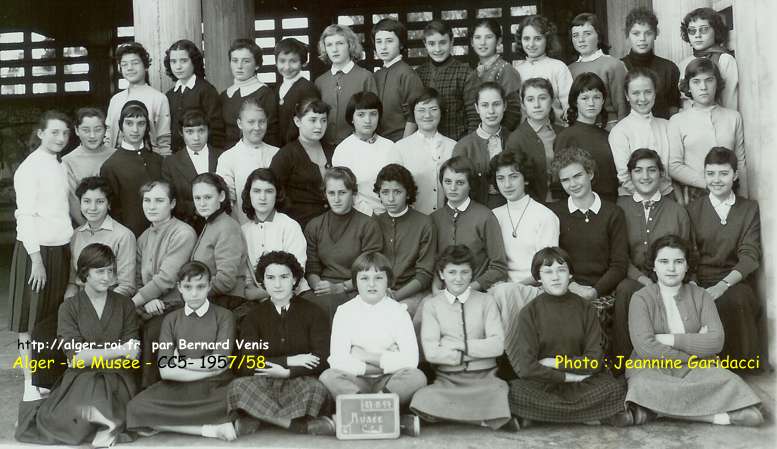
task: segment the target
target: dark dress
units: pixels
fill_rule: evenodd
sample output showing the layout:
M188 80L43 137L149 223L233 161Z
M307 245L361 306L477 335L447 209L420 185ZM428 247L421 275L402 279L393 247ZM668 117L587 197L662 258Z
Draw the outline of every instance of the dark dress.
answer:
M723 295L715 300L725 334L725 341L720 356L741 359L754 359L761 354L761 341L759 328L762 324L762 306L751 285L751 275L759 266L762 253L760 216L758 202L737 196L724 224L715 211L708 195L704 195L687 206L694 233L692 233L694 258L697 262L696 274L698 285L703 288L709 288L722 280L733 270L740 271L744 280L727 289Z
M99 412L113 424L117 434L124 430L126 404L138 392L134 374L128 370L111 368L86 368L80 369L70 367L46 399L20 403L18 423L14 436L18 441L42 444L59 444L78 445L94 437L96 431L110 431L106 427L89 420L89 410ZM120 344L132 339L138 340L138 323L133 303L125 296L109 291L102 315L99 319L86 293L82 289L77 295L64 301L59 309L58 337L64 342L104 344ZM74 351L67 350L68 359L72 359Z
M318 165L312 161L299 140L294 140L283 147L275 154L269 167L285 190L286 196L285 202L275 206L280 210L298 222L303 230L309 221L325 212L329 208L323 190L323 180ZM325 167L330 168L335 147L321 140L321 145L327 162Z
M247 356L246 361L253 357L262 357L267 362L280 365L290 370L290 378L279 378L256 376L254 369L249 369L245 363L237 370L240 377L230 384L228 398L229 411L241 410L258 419L279 418L293 419L308 416L317 416L328 399L328 390L317 378L326 367L329 353L330 325L323 311L312 303L299 297L293 297L287 309L280 315L271 300L263 301L241 321L239 327L239 340L245 344L264 342L268 349L243 348L239 353L240 357ZM319 357L319 365L312 369L302 366L289 366L287 356L310 353Z
M137 151L118 148L103 164L100 170L100 176L106 178L114 195L111 204L111 215L122 224L132 230L136 237L140 236L149 225L142 209L142 200L139 193L140 186L148 182L162 179L161 170L163 157L147 149Z
M554 144L554 154L558 154L559 150L572 146L577 146L589 152L596 164L595 174L592 184L592 189L604 199L613 203L617 202L619 182L617 176L617 172L608 138L609 132L595 125L588 124L578 121L558 134ZM566 193L563 198L567 197Z
M219 98L221 102L225 133L225 137L223 148L230 149L241 139L241 132L237 125L237 121L242 103L249 98L255 98L258 103L264 110L267 117L267 129L263 141L268 144L274 146L279 146L278 115L278 105L275 99L275 95L271 88L267 86L263 86L245 97L241 97L241 93L239 88L230 98L227 94L226 90L221 93Z
M290 88L283 98L280 97L279 90L282 82L277 83L274 91L276 103L278 104L279 136L279 147L282 147L298 138L298 129L293 120L296 112L296 106L303 100L310 98L320 99L321 95L314 83L305 78L299 78Z
M511 323L507 333L505 351L519 378L510 382L509 402L512 413L520 417L540 421L562 423L581 423L604 419L623 411L626 392L626 385L622 378L616 379L603 365L602 334L595 310L589 302L570 292L559 297L544 293L536 297L520 311L517 321ZM538 362L544 358L554 358L563 355L570 360L589 361L579 369L565 368L556 369L543 366ZM565 372L591 375L581 382L564 382ZM598 362L597 368L593 366L592 360Z
M227 388L233 377L229 370L205 379L188 382L181 382L170 380L162 380L155 383L135 397L127 406L127 429L150 428L157 426L172 426L218 424L230 421L227 411ZM234 344L235 322L231 312L210 302L207 312L201 318L194 312L187 316L183 307L166 315L163 322L159 339L160 346L159 355L160 364L164 359L166 365L174 354L174 349L178 349L178 355L187 359L196 359L205 358L206 366L210 366L209 355L230 355ZM181 341L188 345L214 343L219 346L212 349L185 348L180 346Z
M224 125L220 100L218 92L214 86L204 78L197 76L193 88L184 88L183 91L171 89L166 92L170 108L170 118L172 142L172 151L177 152L186 148L180 131L181 121L185 112L191 109L198 109L207 116L208 126L208 146L222 147L224 140Z

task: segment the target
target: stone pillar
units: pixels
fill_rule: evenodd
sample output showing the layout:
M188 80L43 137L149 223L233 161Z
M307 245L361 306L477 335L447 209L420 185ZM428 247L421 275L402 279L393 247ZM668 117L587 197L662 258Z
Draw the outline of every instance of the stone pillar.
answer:
M202 45L202 14L200 0L133 0L133 9L135 40L143 45L150 53L152 61L149 71L150 84L164 93L171 88L174 83L165 73L163 62L165 52L170 45L179 39L189 39L199 47Z
M655 44L655 53L659 56L669 59L678 64L684 58L692 54L692 50L689 44L682 40L680 30L680 25L685 15L696 8L705 7L712 7L712 0L653 0L653 10L657 17L659 22L659 34Z
M607 0L607 13L608 39L611 46L609 54L614 57L619 59L626 55L630 50L630 46L625 31L625 21L626 17L631 10L638 7L643 7L648 9L652 9L652 0Z
M759 201L763 255L760 268L756 274L759 296L765 307L769 332L768 344L771 364L777 363L777 340L775 336L777 313L777 208L777 180L772 171L777 164L777 155L773 146L777 140L777 129L774 125L774 120L777 115L777 62L771 49L777 40L777 30L772 19L777 13L777 4L772 0L733 0L734 28L737 34L735 51L739 72L739 108L744 123L750 197Z
M233 40L239 38L254 39L254 28L255 6L254 0L202 0L202 15L204 24L206 76L220 93L233 83L233 78L230 71L228 50Z

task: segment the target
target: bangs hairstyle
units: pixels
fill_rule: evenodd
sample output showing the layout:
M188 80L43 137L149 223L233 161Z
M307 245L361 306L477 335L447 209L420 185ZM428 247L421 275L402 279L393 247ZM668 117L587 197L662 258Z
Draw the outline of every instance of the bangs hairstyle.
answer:
M273 251L263 254L258 261L255 273L257 282L264 288L264 277L267 267L272 264L282 265L288 267L294 279L293 285L293 289L296 289L300 282L304 274L304 270L294 255L284 251Z
M393 283L393 271L389 259L381 253L376 251L362 253L354 262L351 267L351 280L355 289L357 285L357 277L360 272L369 271L373 269L378 272L384 272L387 276L387 285L390 287Z
M520 93L522 103L527 89L531 87L544 90L550 95L551 99L555 98L555 94L552 85L549 80L540 77L530 78L524 81L521 86ZM555 115L552 112L552 107L551 110L551 115Z
M210 281L211 277L211 272L207 265L197 260L185 263L177 273L178 283L193 280L202 276L203 280Z
M654 33L658 33L658 20L656 15L649 9L641 7L638 7L631 10L626 17L624 30L626 37L630 34L632 27L636 24L640 24L647 25Z
M538 251L533 257L531 263L531 273L534 279L539 282L540 278L540 271L543 266L551 266L555 263L566 265L568 268L571 276L573 273L573 268L571 264L570 258L567 252L559 247L547 247Z
M467 35L471 41L475 33L475 30L481 27L488 28L495 36L498 42L502 37L502 27L496 19L492 18L482 18L477 21L471 27L468 31Z
M177 195L175 189L173 185L167 181L161 180L156 180L145 183L141 186L139 190L140 197L142 202L144 195L156 187L159 186L163 188L167 191L167 195L171 203L176 200Z
M654 150L646 148L640 148L633 151L627 163L627 170L629 174L636 168L637 164L640 160L651 160L655 161L661 175L664 175L666 171L658 153Z
M503 101L506 99L506 93L504 88L499 83L492 81L482 82L478 88L476 98L476 102L479 102L481 93L487 90L494 90L498 92Z
M658 238L651 246L649 250L649 254L645 262L645 270L649 272L649 277L655 282L657 282L657 277L655 271L655 261L659 251L664 248L673 248L680 249L684 254L686 261L687 269L682 283L686 283L690 281L692 269L691 258L692 256L690 243L678 235L670 234Z
M629 86L631 82L641 77L648 78L652 82L654 90L657 94L658 82L658 77L657 73L653 70L646 67L636 66L627 72L624 81L624 91L628 97Z
M93 190L100 190L105 196L109 206L112 201L113 192L106 178L98 176L93 176L84 178L81 180L76 188L75 193L76 197L80 200L83 195L88 191Z
M225 198L220 204L220 209L224 211L228 215L232 213L232 209L229 195L229 191L225 181L220 175L211 172L207 172L198 175L191 181L192 191L195 184L206 184L215 188L218 194L223 193L225 194Z
M468 246L461 244L457 245L450 245L445 248L436 259L435 264L435 273L439 278L439 273L444 271L445 268L450 264L459 265L468 264L474 275L474 272L476 268L474 256Z
M595 14L589 13L581 13L574 17L570 23L568 31L571 39L572 33L572 28L576 26L582 26L589 23L596 31L598 38L598 46L604 54L609 54L610 46L607 42L603 27L601 22Z
M650 10L646 8L633 8L626 17L626 25L623 29L627 37L631 32L631 28L637 24L649 26L654 33L658 33L658 17Z
M285 200L285 193L276 176L269 168L258 168L251 172L246 181L241 194L242 206L242 210L250 220L256 220L256 212L251 202L250 194L252 186L255 181L263 181L272 185L276 189L275 210L279 209L279 205L283 204ZM227 196L227 202L229 202L228 194Z
M299 57L300 61L303 66L308 63L308 53L309 55L308 47L300 41L294 38L284 38L275 46L274 53L276 57L282 53L291 54L295 54Z
M377 94L369 91L362 91L353 95L349 101L346 108L346 122L353 127L353 116L356 110L367 110L376 109L379 114L379 119L383 114L383 109L382 104Z
M387 165L380 170L376 178L373 189L373 192L379 195L383 182L388 182L392 181L397 182L402 185L406 192L406 204L411 205L415 203L418 189L410 170L399 164L393 163Z
M491 180L494 187L498 191L496 179L496 172L499 168L506 167L511 167L523 175L526 184L524 188L525 193L535 198L534 182L535 178L533 162L529 159L523 151L518 152L502 152L493 157L490 161L489 166L489 172L492 178Z
M318 44L318 48L319 58L326 64L333 64L326 53L325 38L336 35L341 35L346 39L351 60L355 61L361 58L363 51L363 49L358 37L348 26L343 25L333 24L325 28L320 37Z
M711 147L704 160L704 165L725 165L727 164L731 166L733 170L737 170L738 160L735 152L725 147L719 146Z
M152 61L149 52L145 49L143 45L137 42L132 42L124 44L118 46L115 56L117 64L120 64L124 55L130 54L134 54L138 55L142 62L145 70L147 71ZM148 77L146 77L146 81L148 81Z
M436 33L445 36L446 34L453 45L454 37L451 29L444 21L438 20L433 20L426 25L423 30L424 41L428 37Z
M557 34L558 30L555 24L543 16L537 15L532 15L524 18L520 23L514 35L516 46L516 54L520 60L528 57L522 46L522 35L523 31L527 26L531 26L539 34L543 35L546 40L546 45L545 54L552 57L558 55L561 51L561 45Z
M183 50L187 52L194 69L194 75L200 78L205 78L204 59L203 54L192 41L184 39L175 42L165 51L165 55L163 62L167 76L171 78L174 82L179 79L173 74L170 62L170 53L175 50Z
M103 126L105 121L106 117L105 113L99 108L93 107L85 107L79 108L76 112L76 120L75 125L80 126L86 118L90 117L94 117L98 118Z
M721 74L717 65L709 59L705 58L697 58L688 63L685 69L684 77L680 80L679 87L680 91L689 98L693 99L690 89L690 79L701 74L713 74L716 80L716 88L715 99L717 103L719 103L720 97L726 85L726 83Z
M207 117L200 109L187 109L184 113L177 124L177 128L180 134L183 135L183 128L190 127L195 127L204 126L209 129L209 125Z
M411 105L411 109L414 110L416 105L425 103L431 101L436 101L438 106L438 107L442 108L439 92L435 89L430 87L424 87L422 90L420 95L416 98L414 100Z
M295 116L301 120L307 113L311 112L319 114L328 114L331 109L331 106L317 97L310 97L304 99L295 105Z
M465 174L469 185L469 190L473 189L476 184L476 178L475 169L469 159L464 156L453 156L441 165L438 175L438 180L441 186L442 185L445 171L448 170L457 173L461 173Z
M373 45L375 40L376 34L380 31L392 32L397 36L400 47L400 53L405 59L407 56L407 35L408 37L407 28L400 22L391 18L384 18L372 27L372 31Z
M231 61L232 53L237 50L246 49L251 53L254 59L256 67L255 72L258 73L263 65L263 58L262 49L256 44L254 40L241 38L233 41L228 52L228 61Z
M356 177L349 167L341 166L335 166L327 169L324 175L322 189L326 191L326 183L330 180L339 180L343 182L346 189L348 189L353 195L358 193Z
M605 84L599 76L592 72L585 72L578 75L574 80L570 89L568 100L569 105L565 117L568 125L571 126L575 123L578 117L577 99L581 93L593 90L597 90L602 93L603 101L601 110L595 121L595 125L605 129L607 121L607 112L604 106L608 97L608 93Z
M699 19L708 21L714 32L715 44L725 47L729 36L729 30L721 15L711 8L697 8L686 15L681 22L681 36L682 40L689 43L688 28L691 22Z
M576 163L580 164L586 172L596 175L596 163L590 152L579 147L573 146L569 146L556 152L551 163L551 169L554 180L559 181L559 173L561 169Z
M78 279L82 282L86 282L88 275L89 269L96 269L108 267L113 267L115 271L116 260L115 255L110 247L101 243L92 243L83 248L77 260L77 265L76 274Z

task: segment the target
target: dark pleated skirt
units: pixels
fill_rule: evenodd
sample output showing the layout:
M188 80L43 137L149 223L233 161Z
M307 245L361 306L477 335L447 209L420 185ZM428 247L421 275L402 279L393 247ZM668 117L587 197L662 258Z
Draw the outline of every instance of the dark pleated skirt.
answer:
M201 380L189 382L180 382L164 380L158 382L143 391L130 401L127 407L127 428L131 430L161 426L172 426L218 424L230 421L227 406L227 395L229 383L234 379L231 371L226 371L216 376Z
M158 350L152 350L152 343L158 342L164 317L168 314L183 307L183 305L179 304L165 309L165 313L161 315L149 317L142 325L141 342L141 358L142 362L141 373L141 389L144 389L162 380L161 379L157 362Z
M15 432L15 437L18 441L41 444L59 444L78 445L93 438L96 432L107 428L102 424L97 424L90 416L90 408L98 412L114 425L118 434L124 430L127 403L137 393L137 387L131 374L127 372L114 370L109 371L76 369L71 368L66 371L60 384L55 387L48 398L39 401L21 402L19 406L18 425ZM126 435L120 441L125 441L130 437Z
M626 383L623 378L615 378L606 370L590 377L582 382L554 383L525 379L517 379L510 382L509 397L510 408L513 414L520 417L538 421L558 423L582 423L604 419L625 410Z
M266 420L270 418L281 418L292 419L307 416L317 417L328 398L328 390L316 377L302 376L289 379L275 378L256 376L238 378L230 383L228 397L228 409L230 413L240 410L260 420Z
M32 266L32 262L26 250L20 241L16 241L11 265L9 294L10 306L10 330L14 332L32 332L37 324L48 317L54 317L55 323L59 306L63 301L68 281L70 269L70 250L69 245L55 246L51 247L41 246L40 251L43 262L46 269L46 284L41 292L33 292L28 282Z
M745 281L737 284L728 289L715 302L724 329L725 339L723 348L719 354L721 358L729 357L735 359L755 360L760 357L761 345L759 328L762 312L761 303L750 285ZM699 282L701 287L708 288L717 282Z

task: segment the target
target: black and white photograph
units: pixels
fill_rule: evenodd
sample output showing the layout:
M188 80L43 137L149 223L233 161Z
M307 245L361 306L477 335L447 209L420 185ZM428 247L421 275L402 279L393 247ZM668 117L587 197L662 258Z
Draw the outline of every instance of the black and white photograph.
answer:
M777 275L777 119L777 1L767 0L0 0L0 402L0 447L166 448L203 447L308 448L548 449L777 448Z

